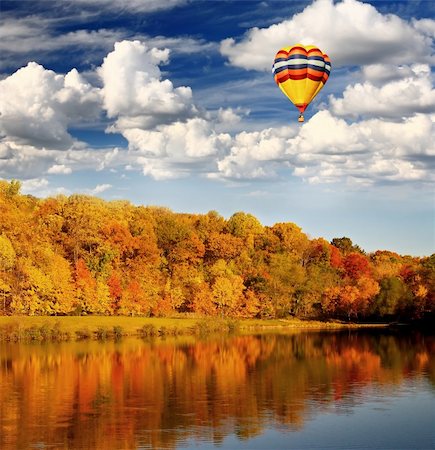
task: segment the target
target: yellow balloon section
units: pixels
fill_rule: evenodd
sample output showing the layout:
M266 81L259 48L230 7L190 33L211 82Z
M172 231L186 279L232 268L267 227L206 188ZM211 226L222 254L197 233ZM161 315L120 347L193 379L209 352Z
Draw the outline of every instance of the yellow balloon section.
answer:
M281 90L300 111L299 121L303 121L303 113L309 104L323 87L329 76L331 65L329 57L321 52L316 46L311 45L305 46L297 43L295 46L282 48L276 54L272 70L276 82Z

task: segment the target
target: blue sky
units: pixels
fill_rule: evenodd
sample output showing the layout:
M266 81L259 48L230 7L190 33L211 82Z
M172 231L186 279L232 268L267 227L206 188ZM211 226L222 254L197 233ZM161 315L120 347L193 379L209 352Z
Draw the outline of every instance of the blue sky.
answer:
M175 211L203 213L214 209L226 217L240 210L254 214L265 225L281 222L296 222L310 237L349 237L367 251L386 248L403 254L428 255L434 252L434 152L435 90L433 84L435 24L435 9L433 1L313 1L113 0L1 1L0 27L0 178L22 180L24 192L39 196L79 193L97 195L108 200L127 199L136 204L167 206ZM298 112L276 87L270 70L277 49L300 42L316 45L331 57L332 73L326 85L307 110L303 126L297 123Z

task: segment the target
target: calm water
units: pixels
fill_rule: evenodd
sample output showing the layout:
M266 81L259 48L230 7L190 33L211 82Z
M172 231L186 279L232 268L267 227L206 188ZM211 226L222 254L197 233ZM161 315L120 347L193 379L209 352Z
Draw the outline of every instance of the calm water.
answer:
M241 336L201 340L185 338L148 341L130 340L103 343L93 342L54 344L0 344L0 449L144 449L149 448L212 449L273 449L300 448L360 449L365 448L396 449L435 449L435 337L418 334L399 334L372 332L310 333L283 335Z

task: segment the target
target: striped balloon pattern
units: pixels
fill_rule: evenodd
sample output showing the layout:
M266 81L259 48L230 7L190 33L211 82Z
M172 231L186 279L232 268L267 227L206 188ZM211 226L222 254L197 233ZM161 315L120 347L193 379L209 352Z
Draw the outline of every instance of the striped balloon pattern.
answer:
M274 75L274 79L281 90L298 109L300 113L299 121L303 121L303 114L308 105L315 97L322 88L328 79L331 68L330 58L315 46L311 45L306 46L299 44L289 47L284 47L277 52L274 62L272 71Z

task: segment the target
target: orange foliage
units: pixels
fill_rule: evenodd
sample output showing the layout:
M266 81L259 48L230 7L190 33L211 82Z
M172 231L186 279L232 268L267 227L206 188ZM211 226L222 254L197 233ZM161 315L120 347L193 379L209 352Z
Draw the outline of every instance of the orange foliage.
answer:
M117 311L119 306L118 304L122 296L123 292L119 275L115 272L113 272L109 278L107 282L108 288L109 286L109 291L112 301L112 308L116 313Z
M0 309L3 314L101 314L170 315L176 312L193 312L206 315L222 314L237 317L284 317L290 314L303 317L344 315L361 318L376 315L422 317L435 313L435 295L434 258L413 258L386 251L379 251L367 256L348 237L334 238L332 244L321 238L311 240L295 223L281 223L264 227L253 215L237 212L227 220L212 211L204 215L174 213L166 208L135 206L125 201L108 202L85 195L60 196L41 200L20 194L18 182L8 183L0 180Z

